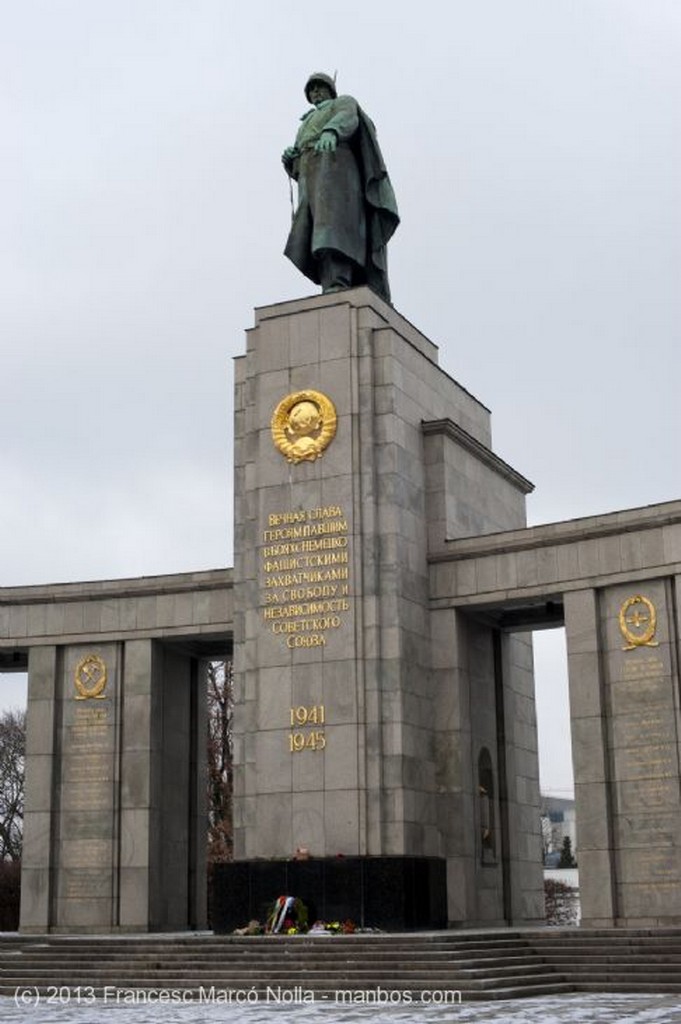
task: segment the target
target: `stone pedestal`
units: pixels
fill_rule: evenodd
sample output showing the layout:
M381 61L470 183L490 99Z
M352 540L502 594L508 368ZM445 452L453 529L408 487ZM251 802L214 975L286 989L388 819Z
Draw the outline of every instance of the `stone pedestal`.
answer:
M259 309L236 373L235 490L235 854L238 860L289 858L301 846L314 857L436 857L448 861L450 922L459 923L535 920L542 916L536 740L534 729L531 648L484 625L430 605L428 557L451 536L486 533L524 525L524 496L530 485L490 451L489 411L438 367L436 347L388 305L364 288ZM301 435L293 411L308 402L317 403L318 423Z

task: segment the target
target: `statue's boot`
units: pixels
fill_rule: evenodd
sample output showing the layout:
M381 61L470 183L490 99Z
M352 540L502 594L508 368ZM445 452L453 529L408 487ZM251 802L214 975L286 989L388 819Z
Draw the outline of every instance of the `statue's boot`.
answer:
M324 250L319 256L320 277L323 293L334 292L352 287L352 262L336 250Z

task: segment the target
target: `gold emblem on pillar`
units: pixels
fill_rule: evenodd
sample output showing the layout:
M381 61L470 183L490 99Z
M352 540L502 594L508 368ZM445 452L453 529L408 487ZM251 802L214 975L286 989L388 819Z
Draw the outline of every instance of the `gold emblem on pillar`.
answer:
M657 616L654 604L647 597L640 595L634 595L623 602L619 614L619 626L622 634L627 643L623 650L629 651L642 646L656 647L660 644L653 639L655 635L657 626Z
M313 461L322 456L324 451L334 438L337 427L337 414L333 402L324 394L311 390L306 390L287 395L277 406L272 417L271 424L272 435L275 446L289 462Z
M107 681L107 667L100 655L90 654L84 657L78 662L74 674L74 682L77 692L75 700L94 699L103 699Z

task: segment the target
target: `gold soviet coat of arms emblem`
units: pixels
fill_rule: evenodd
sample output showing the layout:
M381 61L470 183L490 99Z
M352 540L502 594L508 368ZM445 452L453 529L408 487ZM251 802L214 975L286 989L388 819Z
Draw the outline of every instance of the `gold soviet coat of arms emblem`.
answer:
M336 434L337 424L337 414L333 402L324 394L311 390L306 390L287 395L277 406L272 417L271 424L272 435L275 446L290 463L315 460L321 456Z
M643 646L655 647L660 645L654 639L657 627L657 616L654 603L644 596L639 594L628 598L622 605L619 612L619 626L622 634L627 643L623 650L628 651Z
M79 660L74 673L74 683L77 691L76 700L90 699L103 699L108 677L106 664L98 654L90 654Z

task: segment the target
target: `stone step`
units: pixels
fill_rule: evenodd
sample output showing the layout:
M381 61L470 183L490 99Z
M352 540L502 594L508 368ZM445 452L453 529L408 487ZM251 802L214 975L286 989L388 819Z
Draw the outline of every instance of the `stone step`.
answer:
M507 988L501 987L477 992L473 991L462 993L462 1002L498 1000L511 1000L567 994L574 992L575 988L571 983L557 981L542 985L533 985L529 984L518 988Z
M106 963L41 965L12 963L0 969L0 977L6 983L10 979L26 983L32 980L55 984L61 981L65 984L92 983L95 978L108 982L112 980L155 980L181 977L194 977L199 981L218 978L269 978L280 977L298 980L302 977L319 978L341 976L349 976L363 980L398 981L402 979L444 980L493 981L520 976L557 975L552 966L539 962L521 963L490 972L484 965L475 965L464 968L456 965L402 963L391 965L368 966L359 962L339 960L334 963L321 964L316 962L298 965L277 961L266 964L209 964L198 966L194 964L137 964L117 965Z
M528 938L518 933L491 934L478 933L464 938L459 931L434 933L401 933L397 935L384 933L320 934L311 933L291 936L281 934L245 936L228 935L214 936L209 933L195 933L190 939L178 936L148 935L106 935L78 936L54 934L39 936L0 935L0 949L4 945L41 945L59 943L71 946L123 946L127 948L171 945L177 948L185 948L193 946L220 948L232 945L265 945L275 942L286 942L294 944L314 944L319 942L330 941L358 946L380 946L384 948L397 947L410 950L415 944L430 947L439 946L449 948L456 945L465 948L477 945L483 948L528 942Z
M366 950L337 945L335 938L312 946L292 946L274 941L267 947L233 947L215 950L178 950L171 947L154 947L126 950L119 947L113 948L85 946L66 949L63 945L7 950L0 950L0 958L19 955L49 958L56 956L78 957L88 959L94 956L116 959L128 959L132 957L165 957L207 959L233 958L242 957L269 958L274 955L303 958L311 956L351 956L358 959L367 958L382 958L398 960L418 955L434 959L480 959L485 960L506 959L534 953L534 949L526 944L500 949L438 949L432 950L419 946L398 950L373 948Z
M612 936L583 932L577 927L566 930L547 928L541 933L532 932L516 937L531 943L539 941L588 944L595 943L606 943L615 945L633 943L642 943L650 945L681 942L681 929L674 933L669 932L650 935L643 933L614 929Z
M276 960L258 962L248 961L229 961L200 963L181 961L166 962L156 961L117 963L105 961L98 964L68 961L50 962L25 961L6 963L0 967L0 975L56 975L62 972L88 974L95 970L104 970L114 974L171 973L180 970L184 973L195 972L197 976L212 973L279 970L291 973L300 973L311 969L332 971L338 969L352 969L360 973L389 974L409 972L432 973L483 974L497 976L504 976L520 971L552 971L562 967L537 958L518 959L510 964L499 964L492 967L476 961L436 963L417 961L406 961L391 963L378 962L374 963L342 959L313 960L305 963ZM672 971L674 965L665 965Z
M478 991L459 992L455 989L446 989L454 996L459 996L461 1002L467 1002L526 998L567 994L574 991L574 986L561 982L545 984L529 984L515 988L503 988ZM349 992L348 1005L352 1005L352 996L357 990L357 986L350 985L340 988L332 986L315 989L315 1001L338 1001L339 993ZM253 989L261 1003L266 1000L272 1001L271 993L277 991L277 984ZM192 993L194 998L198 1001L205 998L206 988L202 991L200 987L176 986L183 993ZM408 993L416 1003L422 992L431 990L424 988L411 988L401 985L399 993ZM15 993L14 987L0 984L0 997L14 997ZM52 991L49 986L36 986L32 993L45 997ZM92 993L95 998L103 999L106 993L104 987L94 987ZM377 987L366 987L360 991L369 992L378 991ZM283 984L282 990L290 990L290 986ZM449 1004L456 1003L458 999L452 998ZM134 988L142 990L142 986Z
M218 948L234 945L280 942L311 943L320 939L367 944L377 943L382 946L409 946L409 934L402 934L397 942L388 940L391 936L385 936L386 942L381 942L382 935L361 933L345 934L309 933L292 935L282 934L262 934L247 936L225 935L214 936L209 933L191 933L193 938L183 938L179 935L159 933L148 934L69 934L52 933L32 936L0 935L0 949L5 946L60 944L71 946L97 946L124 947L171 946L180 949L196 946ZM432 944L447 944L446 938L440 938ZM421 939L420 944L431 944L429 940Z
M502 982L472 985L446 979L438 982L405 979L395 982L359 981L351 975L344 978L304 979L277 978L233 980L214 979L203 984L185 976L166 980L112 983L108 980L93 979L79 983L75 982L58 986L42 980L30 985L3 980L0 984L0 990L10 994L18 988L38 989L41 993L57 989L75 991L91 988L99 992L117 990L132 990L197 991L214 989L224 991L256 990L263 991L269 988L290 990L297 988L317 993L345 991L375 991L380 988L386 991L402 991L420 992L424 991L461 992L463 999L501 991L516 994L520 991L547 989L567 991L574 987L570 983L552 978L520 978L512 985Z
M674 938L670 937L656 940L639 937L613 939L612 941L600 938L582 938L569 936L563 939L559 938L547 937L530 938L526 940L527 944L534 946L540 945L548 947L563 948L584 948L588 949L602 947L623 949L630 948L681 948L681 937Z
M539 949L535 952L547 962L556 963L584 963L598 961L615 961L625 964L640 962L664 962L681 965L681 954L675 953L660 953L656 951L649 951L639 950L626 953L604 949L599 949L588 952L581 951L574 954L568 951L551 951Z
M86 973L73 971L46 972L1 972L0 979L3 984L48 984L69 986L105 984L176 984L179 977L186 983L188 978L199 984L250 982L261 981L265 983L275 980L285 983L313 983L331 979L353 980L360 987L372 983L389 984L397 988L403 983L436 985L452 983L483 987L501 984L514 984L517 978L557 977L551 969L524 969L509 973L490 975L485 972L455 972L405 970L390 972L357 970L353 964L333 970L312 969L294 972L277 968L257 970L225 971L126 971L92 970Z
M354 966L357 970L382 971L401 971L407 969L445 971L461 971L481 970L489 974L514 972L522 967L554 969L555 965L541 958L529 957L490 965L481 961L457 961L431 962L419 960L385 961L372 962L343 958L310 959L303 961L276 958L256 961L246 957L236 960L200 961L202 962L179 960L169 961L154 959L140 961L132 960L116 962L107 959L91 961L57 960L53 961L47 960L36 961L23 959L4 963L2 970L25 973L29 971L40 972L70 969L74 971L90 971L93 967L104 966L114 971L171 970L181 967L186 970L240 970L244 968L270 970L279 967L283 970L300 971L315 963L320 969L331 969L338 963Z
M570 944L532 942L528 944L528 948L537 951L543 951L553 953L561 952L567 955L591 955L599 951L608 951L616 955L626 956L639 953L650 956L655 955L678 955L681 951L681 945L665 945L640 943L624 945L618 945L605 943L581 944Z
M658 994L672 994L681 993L681 982L674 983L654 981L642 981L633 983L626 980L604 978L597 980L580 981L577 991L582 992L614 993L629 994L643 993Z
M552 965L539 962L524 962L490 971L482 965L468 965L464 967L454 964L437 965L421 964L366 965L352 961L338 961L334 963L318 963L314 961L307 964L293 965L280 961L274 961L268 964L209 964L201 965L181 963L171 964L142 964L114 965L108 963L41 965L24 964L18 965L4 965L0 970L0 976L25 976L32 973L51 977L66 973L128 975L186 973L193 972L199 975L220 973L219 974L280 972L294 974L306 973L312 971L333 973L339 970L354 970L358 975L433 974L485 975L503 976L521 971L535 972L540 971L550 972L554 970Z
M195 955L225 955L234 950L255 954L259 952L269 953L278 946L307 953L328 948L341 948L352 951L357 955L372 955L378 952L394 955L411 955L416 947L430 955L450 955L457 952L467 955L492 956L515 950L526 950L531 947L525 940L517 940L511 943L465 944L441 943L437 944L405 943L399 945L374 943L369 946L353 942L349 943L339 936L322 936L312 939L292 937L272 936L260 941L254 938L237 943L194 945ZM80 952L84 955L105 952L113 954L128 955L138 953L159 953L171 951L183 956L192 951L192 947L178 946L171 943L150 943L125 946L120 942L107 944L103 943L77 942L71 940L62 942L54 941L10 947L25 952L32 950L36 952L62 949L72 953ZM0 955L4 955L9 949L0 947Z
M395 957L412 955L416 949L428 956L502 956L532 949L536 944L521 942L503 946L494 945L474 947L434 946L414 944L397 947L374 945L370 947L344 943L332 936L311 941L273 938L262 944L232 944L219 947L208 946L178 947L169 944L126 947L120 944L109 946L89 944L46 943L29 946L7 947L0 949L0 957L12 953L51 953L61 951L69 955L107 954L112 956L145 955L170 953L181 956L221 956L234 954L271 955L273 950L285 950L303 955L317 954L327 950L342 950L343 954L361 956L389 955Z
M169 966L180 963L191 964L197 967L226 965L239 966L247 963L256 966L277 963L293 968L303 967L312 962L323 964L352 963L362 966L391 968L409 964L427 965L444 968L455 967L463 968L477 966L489 970L512 968L523 963L544 963L554 958L531 952L525 955L490 959L449 957L443 958L428 958L420 954L410 957L359 957L330 954L304 957L281 955L266 957L254 957L246 956L205 958L152 956L122 958L118 957L69 957L62 954L56 956L36 957L28 955L0 957L1 964L18 968L22 965L41 967L73 964L87 967L95 963L106 963L114 966L125 967L132 964L138 965Z
M597 949L602 946L606 946L611 949L648 949L652 948L659 949L681 949L681 939L666 938L654 941L640 938L625 939L609 942L605 939L579 939L570 937L564 940L544 938L534 939L527 939L527 944L531 946L543 945L547 948L574 949Z
M596 965L592 968L587 968L577 971L563 970L559 973L571 981L590 982L600 979L618 979L633 984L641 982L647 983L656 980L663 982L681 985L681 974L677 971L659 971L654 965L650 965L646 968L644 967L637 973L618 967L609 968L602 965Z
M479 968L489 971L513 969L523 964L545 965L547 959L532 951L523 956L496 958L492 960L480 958L427 958L421 953L411 957L374 957L370 958L350 956L344 954L300 957L281 954L268 957L251 957L247 956L206 958L150 956L121 958L112 958L107 956L69 957L64 955L41 957L26 955L0 957L0 965L6 969L16 970L61 968L68 966L87 968L107 965L114 969L154 967L164 967L170 969L179 964L189 965L197 969L227 966L237 969L246 965L265 968L279 963L284 969L303 969L311 963L323 965L352 964L361 969L401 969L405 966L412 965L437 969L456 969Z

